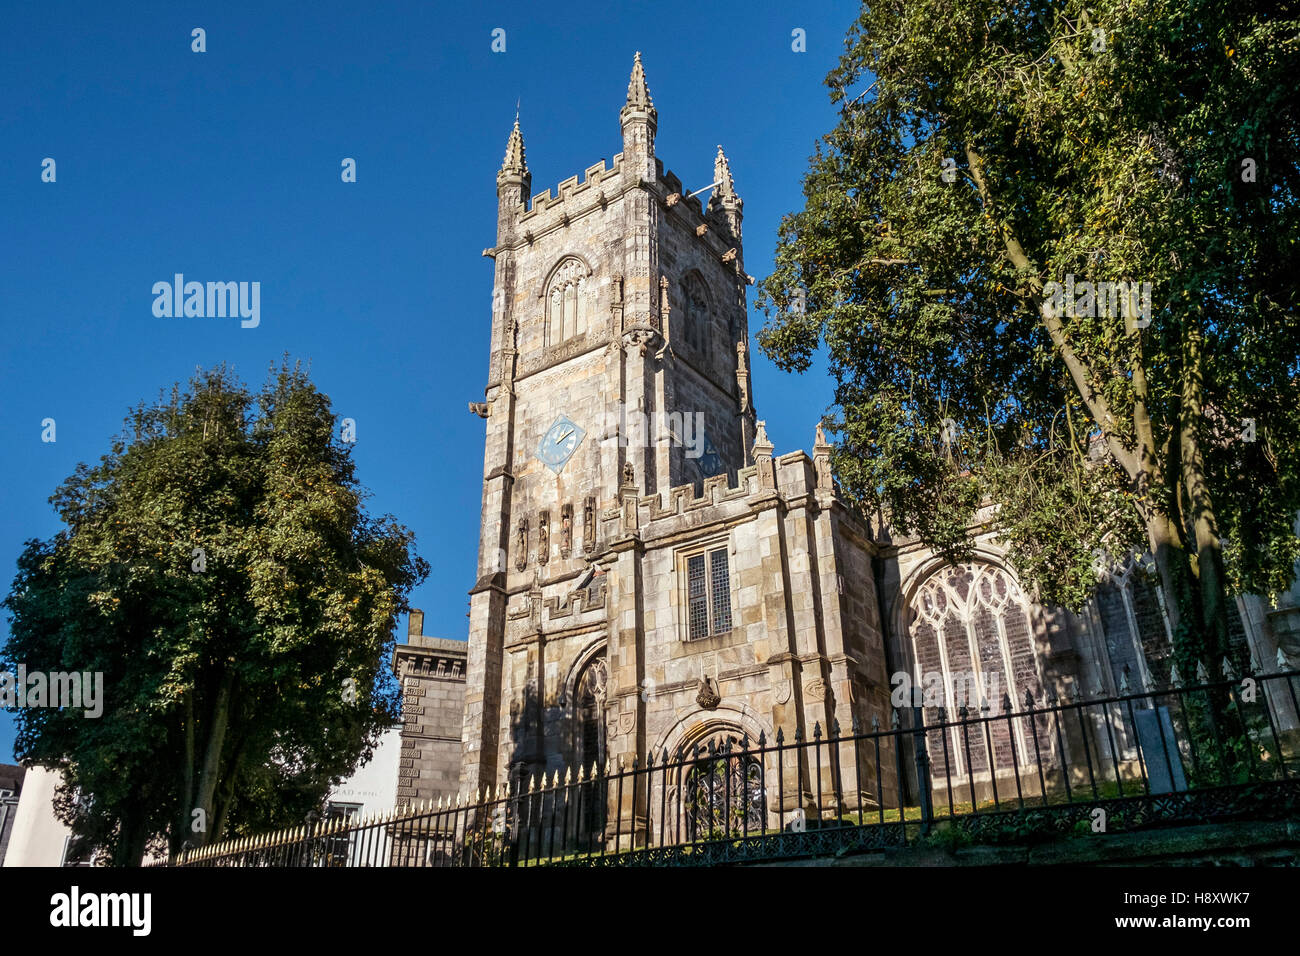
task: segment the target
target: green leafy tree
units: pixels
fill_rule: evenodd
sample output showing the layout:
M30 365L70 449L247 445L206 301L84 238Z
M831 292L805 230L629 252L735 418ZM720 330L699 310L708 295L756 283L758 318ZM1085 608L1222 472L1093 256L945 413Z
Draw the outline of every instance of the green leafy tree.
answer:
M298 366L273 370L263 390L253 394L222 368L196 375L189 387L132 410L123 433L95 468L81 464L50 499L66 527L48 541L28 541L6 606L11 615L11 635L3 650L4 662L33 670L102 672L106 706L97 720L70 709L31 708L18 711L17 757L61 770L66 780L55 803L64 822L118 865L139 864L147 845L200 846L230 836L301 822L335 783L370 756L380 734L397 719L397 688L385 668L395 623L411 588L427 575L427 564L414 553L413 534L391 518L366 515L349 445L340 441L328 400Z
M1200 660L1215 675L1227 647L1226 595L1243 590L1272 594L1289 586L1300 550L1292 524L1300 504L1300 329L1297 322L1300 126L1294 87L1300 64L1300 25L1294 5L1163 0L1009 4L992 0L913 0L865 5L828 84L841 108L838 123L819 145L804 182L805 209L783 220L773 270L758 299L768 318L759 342L779 367L803 371L823 346L835 379L836 470L843 491L865 508L885 511L893 527L956 559L970 553L969 528L989 501L1014 566L1046 602L1078 608L1096 586L1096 562L1150 551L1171 604L1178 666L1189 677ZM1071 276L1076 283L1138 282L1132 297L1065 296Z

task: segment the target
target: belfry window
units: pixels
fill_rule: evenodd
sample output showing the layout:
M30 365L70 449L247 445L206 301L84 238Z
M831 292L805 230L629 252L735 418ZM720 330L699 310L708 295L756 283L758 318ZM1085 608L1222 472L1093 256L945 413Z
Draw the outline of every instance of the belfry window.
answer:
M686 340L691 347L698 352L703 351L708 345L710 313L707 294L703 283L697 275L688 276L684 285L684 331Z
M579 260L571 258L564 261L556 270L551 279L545 298L546 320L547 326L546 341L548 346L554 346L587 331L587 270Z
M688 636L691 641L731 631L732 617L728 552L725 546L687 556L685 561L688 628Z

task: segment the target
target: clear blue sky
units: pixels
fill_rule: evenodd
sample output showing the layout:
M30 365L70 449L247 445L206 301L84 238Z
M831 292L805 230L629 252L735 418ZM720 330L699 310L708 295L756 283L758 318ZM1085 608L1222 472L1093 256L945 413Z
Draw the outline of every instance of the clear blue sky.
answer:
M433 572L412 598L426 613L425 633L464 640L478 534L484 425L465 405L482 399L487 368L492 265L480 252L495 241L495 180L518 99L535 193L621 150L618 120L635 49L641 51L659 118L657 153L690 189L710 183L716 143L724 145L743 201L746 267L757 278L769 272L780 216L801 207L801 178L816 141L835 121L823 79L836 61L858 6L852 2L648 2L615 4L352 2L206 4L152 1L127 3L6 3L0 52L0 302L4 327L0 374L5 456L0 479L0 582L7 593L23 542L59 529L47 497L80 461L97 461L131 405L222 360L253 385L281 353L310 360L314 381L331 397L336 414L357 420L356 459L372 512L391 512L414 531ZM832 398L824 367L799 378L779 372L753 347L754 398L778 454L811 446L814 426ZM151 286L179 272L192 279L261 281L261 326L243 330L236 319L154 318ZM13 720L0 711L0 762L12 754ZM342 158L357 159L358 183L340 182ZM207 53L190 52L193 27L206 29ZM56 159L57 182L41 183L43 158ZM57 442L41 442L41 421L57 420ZM791 52L793 29L806 30L807 53ZM495 27L506 29L506 53L489 49Z

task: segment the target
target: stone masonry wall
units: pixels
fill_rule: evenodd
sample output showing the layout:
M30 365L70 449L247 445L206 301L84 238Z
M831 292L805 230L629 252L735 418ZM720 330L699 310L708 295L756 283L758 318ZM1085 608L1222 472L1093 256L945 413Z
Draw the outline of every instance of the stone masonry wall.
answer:
M407 642L396 647L393 665L403 688L402 718L403 723L397 799L398 806L452 796L459 791L465 692L465 665L467 646L465 642L428 637L422 634L423 612L412 611Z

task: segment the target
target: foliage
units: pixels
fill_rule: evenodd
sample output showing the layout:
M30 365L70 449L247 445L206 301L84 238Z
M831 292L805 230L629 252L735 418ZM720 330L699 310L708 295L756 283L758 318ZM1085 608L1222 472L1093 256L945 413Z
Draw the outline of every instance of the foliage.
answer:
M925 846L953 853L957 850L971 845L974 841L970 834L962 827L949 823L942 823L936 825L928 835L921 839L920 843Z
M302 369L285 362L254 395L223 368L198 373L188 387L132 409L123 432L97 466L80 465L50 498L65 526L49 541L28 541L5 605L12 617L11 636L0 657L33 670L103 672L106 706L99 720L69 710L27 709L18 712L18 758L63 770L65 781L58 805L62 819L121 864L138 863L147 841L165 833L171 850L297 823L324 798L328 788L369 757L380 733L397 719L396 686L386 670L396 619L411 588L427 574L427 564L413 553L413 534L389 516L368 516L349 447L339 440L330 406Z
M866 3L827 82L841 110L837 124L818 146L804 181L805 208L782 221L773 273L762 283L759 303L769 317L759 343L780 368L805 370L824 346L835 380L836 472L844 495L952 559L964 558L991 501L1012 564L1044 601L1078 609L1095 586L1097 565L1149 549L1171 601L1180 669L1190 674L1199 660L1214 674L1226 644L1225 594L1236 589L1275 594L1290 585L1300 550L1292 523L1300 505L1300 325L1296 318L1300 118L1291 90L1300 57L1300 21L1292 4L1183 0L995 3L987 0ZM1050 287L1076 280L1151 283L1149 326L1138 295L1129 316L1075 301L1082 314L1070 315Z

